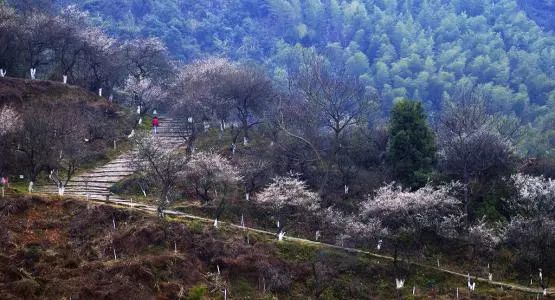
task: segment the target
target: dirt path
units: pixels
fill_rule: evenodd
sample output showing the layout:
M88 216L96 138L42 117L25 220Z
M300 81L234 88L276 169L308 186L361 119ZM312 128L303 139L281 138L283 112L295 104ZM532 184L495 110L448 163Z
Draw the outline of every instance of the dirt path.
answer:
M326 248L335 249L352 253L359 253L381 259L393 261L393 257L387 255L370 252L370 251L346 247L294 237L287 237L283 238L288 241L307 244ZM513 290L537 295L541 295L543 291L537 288L532 288L516 284L499 281L491 281L486 278L471 276L474 281L482 282L492 286L501 287L505 289ZM147 205L125 201L112 200L106 201L91 199L92 202L103 205L109 205L127 208L152 214L157 214L157 210L155 206ZM168 216L204 222L210 225L213 224L214 220L185 213L171 210L167 210L163 212ZM248 231L271 236L276 237L276 233L255 228L246 227L228 222L223 221L219 221L219 226L227 226L239 230ZM466 281L467 274L465 274L451 270L414 262L410 262L411 264L422 268L441 272L460 277ZM551 288L547 292L548 296L555 296L555 288Z

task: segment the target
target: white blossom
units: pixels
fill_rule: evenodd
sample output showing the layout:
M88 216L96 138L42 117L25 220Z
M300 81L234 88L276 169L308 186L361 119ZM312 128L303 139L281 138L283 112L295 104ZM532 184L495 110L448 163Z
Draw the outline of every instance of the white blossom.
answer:
M535 176L520 174L521 173L511 176L511 180L516 190L516 196L508 200L510 207L522 216L533 216L555 211L555 181L551 179L547 179L542 176Z
M270 185L268 186L256 196L256 201L261 204L270 206L277 210L278 210L287 206L302 207L314 211L318 206L319 197L318 194L309 190L305 182L296 178L290 177L276 177Z
M450 234L459 224L462 216L460 200L452 196L453 191L460 188L460 184L456 183L434 187L428 185L415 191L405 190L400 186L392 183L378 189L375 194L361 204L360 213L352 225L350 230L358 230L360 234L374 235L378 234L385 235L403 232L407 233L427 229L440 234Z
M9 106L0 107L0 136L15 132L16 131L21 128L22 124L22 120L19 114L13 107Z
M206 152L201 152L193 154L185 171L185 175L188 181L192 182L199 195L204 197L206 201L210 200L209 192L213 191L215 194L217 188L224 190L229 186L238 183L243 178L239 175L239 171L232 165L228 159L216 153Z

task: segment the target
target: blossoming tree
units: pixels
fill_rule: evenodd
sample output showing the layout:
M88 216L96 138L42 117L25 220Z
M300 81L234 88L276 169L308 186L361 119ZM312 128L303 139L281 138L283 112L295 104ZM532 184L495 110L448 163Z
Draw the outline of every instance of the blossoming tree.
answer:
M256 202L269 208L273 211L277 227L277 233L280 240L282 239L285 233L285 225L284 218L288 216L300 211L309 212L314 212L319 206L319 197L317 193L310 191L306 183L298 178L292 177L275 177L270 185L256 195L255 200Z

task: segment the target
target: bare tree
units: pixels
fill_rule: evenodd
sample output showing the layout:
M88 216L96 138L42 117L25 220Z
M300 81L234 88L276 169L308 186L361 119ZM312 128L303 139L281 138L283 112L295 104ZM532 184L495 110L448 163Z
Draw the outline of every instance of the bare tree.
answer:
M143 177L158 194L157 205L158 213L162 218L164 215L164 211L176 198L176 189L178 184L184 176L184 171L189 159L186 155L178 150L166 145L159 139L153 136L138 136L135 141L137 150L135 156L132 161L132 165L138 170L138 174Z
M375 102L375 96L368 92L363 84L359 82L358 78L350 75L344 66L334 66L329 64L324 57L311 53L305 53L304 60L296 77L296 84L303 98L312 110L318 113L319 117L320 125L332 131L334 140L333 151L334 156L340 151L341 145L341 139L345 131L353 126L360 125L366 125L372 103Z
M242 132L244 144L249 144L249 130L254 126L263 122L264 111L271 100L274 99L272 83L264 71L260 68L256 66L243 64L236 67L230 72L221 77L222 85L217 89L217 93L222 98L230 102L236 113L236 116L241 125L241 130L234 134L233 142L236 143L239 136Z

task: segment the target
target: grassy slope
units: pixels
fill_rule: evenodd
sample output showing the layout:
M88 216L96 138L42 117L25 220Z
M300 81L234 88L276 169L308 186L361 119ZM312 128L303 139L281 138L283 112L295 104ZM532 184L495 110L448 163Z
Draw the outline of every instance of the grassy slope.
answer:
M77 86L70 85L66 85L60 82L50 81L20 79L18 78L0 78L0 105L6 104L15 106L18 110L24 110L29 107L40 103L55 106L61 103L68 104L71 106L80 107L84 105L85 109L90 112L104 112L104 116L97 120L101 122L115 121L117 126L113 127L114 132L119 132L115 135L121 135L123 131L130 130L131 126L127 117L130 113L115 105L103 98L87 90ZM95 145L90 145L99 150L93 160L87 162L80 167L80 172L105 163L131 148L127 139L119 139L117 149L113 149L111 141L97 140ZM14 185L22 187L21 191L26 191L27 187L25 183L18 184L17 178L14 178Z
M267 236L239 231L223 226L219 230L197 221L167 220L163 222L151 215L105 205L88 204L84 201L68 199L63 201L36 197L13 196L0 202L0 299L39 298L58 299L62 297L84 299L95 298L118 299L176 299L180 295L187 299L217 299L222 297L207 273L216 273L218 265L222 271L222 278L227 284L231 299L269 299L273 297L297 299L316 298L317 293L324 299L390 299L395 297L393 269L390 262L358 254L352 254L296 242L279 243ZM437 299L451 299L456 287L460 287L461 296L466 295L463 279L437 272L415 269L407 280L407 286L402 292L407 298L422 299L433 297ZM522 294L505 292L480 284L475 298L520 299ZM412 285L417 286L417 296L412 298Z
M16 105L20 105L25 103L42 102L56 103L58 101L71 102L86 101L91 103L95 102L99 105L104 105L108 104L105 100L90 92L77 86L65 85L59 82L36 80L30 80L15 78L0 78L0 103L11 103Z

